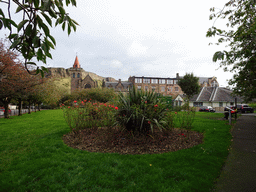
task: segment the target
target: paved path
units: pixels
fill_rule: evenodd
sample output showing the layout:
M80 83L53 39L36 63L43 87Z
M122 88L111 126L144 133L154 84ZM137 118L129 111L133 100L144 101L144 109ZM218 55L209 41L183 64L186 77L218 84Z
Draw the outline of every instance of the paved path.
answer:
M233 140L230 153L228 157L225 165L217 182L215 191L222 192L256 192L256 119L255 114L247 114L240 116L237 122L232 131Z

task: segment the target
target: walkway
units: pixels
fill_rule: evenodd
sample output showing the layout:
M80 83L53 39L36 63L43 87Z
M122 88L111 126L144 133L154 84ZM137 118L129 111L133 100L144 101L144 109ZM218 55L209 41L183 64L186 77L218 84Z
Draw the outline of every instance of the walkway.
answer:
M217 182L215 191L220 192L256 192L256 118L255 114L245 114L240 116L237 122L232 131L233 140L230 153L228 157L225 165Z

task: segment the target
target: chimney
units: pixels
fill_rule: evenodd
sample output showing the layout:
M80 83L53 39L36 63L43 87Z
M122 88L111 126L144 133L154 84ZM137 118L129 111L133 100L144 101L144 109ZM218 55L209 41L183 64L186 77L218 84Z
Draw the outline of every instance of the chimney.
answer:
M176 78L179 79L179 73L176 73Z

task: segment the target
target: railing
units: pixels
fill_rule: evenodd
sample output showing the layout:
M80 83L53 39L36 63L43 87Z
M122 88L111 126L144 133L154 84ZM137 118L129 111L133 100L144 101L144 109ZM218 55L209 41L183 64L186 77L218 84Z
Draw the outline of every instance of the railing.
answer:
M20 115L19 114L19 110L17 109L13 109L15 110L10 110L9 115L10 116ZM25 114L28 113L28 109L22 109L21 112L21 114ZM32 109L29 111L33 112L38 111L38 109ZM4 113L2 116L0 113L0 118L4 118ZM43 110L45 109L40 109Z

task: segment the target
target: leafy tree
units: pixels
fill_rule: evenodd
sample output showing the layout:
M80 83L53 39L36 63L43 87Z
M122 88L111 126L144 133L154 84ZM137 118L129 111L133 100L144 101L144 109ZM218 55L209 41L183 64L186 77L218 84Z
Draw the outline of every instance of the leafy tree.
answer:
M235 85L233 93L237 95L243 96L246 101L250 101L254 99L256 95L256 29L256 12L255 10L256 2L252 0L229 0L219 12L215 8L211 8L210 11L213 12L210 16L210 20L215 19L215 23L217 19L227 19L227 29L220 29L214 26L208 29L206 36L211 37L218 36L219 38L216 44L218 45L221 43L226 43L230 50L225 50L216 52L213 56L213 61L221 60L220 66L224 67L224 71L230 71L235 73L232 79L229 80L229 85Z
M5 118L9 118L8 110L8 106L10 103L12 99L18 99L21 103L21 101L26 95L29 90L33 89L34 86L40 84L42 79L43 78L35 78L28 74L24 66L18 59L18 55L14 52L9 49L7 49L2 41L0 41L0 70L2 70L5 76L0 82L0 99L1 103L3 103L5 110Z
M62 25L62 28L64 31L67 25L67 30L69 36L73 27L74 32L78 23L69 17L68 13L64 10L63 0L19 0L7 0L9 1L0 0L0 4L2 4L0 10L0 31L3 27L8 29L10 33L8 37L12 43L10 47L12 49L18 50L22 54L25 59L25 66L28 70L27 65L37 65L33 62L30 61L36 57L38 61L43 61L41 62L46 63L46 58L52 58L49 50L54 49L56 44L55 40L53 36L51 36L49 28L52 27L53 23L52 21L55 20L55 26ZM76 6L76 0L65 0L66 7L70 5ZM20 14L20 20L16 23L12 18L15 13L21 13ZM44 67L41 68L37 67L37 73L41 72L42 76L44 75L43 71L47 71L48 70ZM13 8L16 8L16 12L12 12ZM6 5L5 9L2 8L2 5Z
M194 76L192 72L191 74L186 73L186 75L178 81L178 85L180 86L182 90L186 95L189 101L193 95L198 94L200 90L200 86L198 82L199 80L199 78Z

